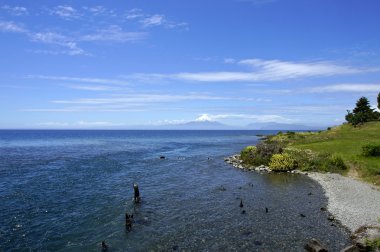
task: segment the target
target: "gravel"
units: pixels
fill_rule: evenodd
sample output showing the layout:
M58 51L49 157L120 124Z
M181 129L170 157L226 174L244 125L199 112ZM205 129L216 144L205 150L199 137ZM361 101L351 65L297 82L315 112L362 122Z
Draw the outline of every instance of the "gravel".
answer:
M353 232L362 226L380 226L380 190L368 184L361 182L349 177L345 177L338 174L309 173L310 177L318 182L323 188L328 199L328 211L345 226L352 232Z

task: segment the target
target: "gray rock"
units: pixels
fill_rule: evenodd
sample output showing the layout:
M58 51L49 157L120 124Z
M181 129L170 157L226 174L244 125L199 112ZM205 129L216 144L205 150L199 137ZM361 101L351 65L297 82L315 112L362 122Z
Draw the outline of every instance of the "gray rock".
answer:
M327 252L328 250L317 240L313 238L304 246L304 249L309 252Z
M349 245L351 246L346 247L339 252L360 252L359 248L354 245Z

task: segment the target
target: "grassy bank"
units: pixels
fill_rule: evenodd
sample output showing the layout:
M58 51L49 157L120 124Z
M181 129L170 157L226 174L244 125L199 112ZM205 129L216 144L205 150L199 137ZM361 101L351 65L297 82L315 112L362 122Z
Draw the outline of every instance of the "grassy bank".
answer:
M363 156L363 146L370 144L375 144L380 145L380 122L368 122L363 125L355 127L348 124L335 127L325 131L317 132L309 132L295 133L291 132L285 133L280 133L267 139L264 144L280 146L280 150L276 152L285 154L287 159L291 158L296 161L294 168L306 170L311 170L337 172L359 177L369 182L380 185L380 157ZM255 156L255 152L250 155L246 155L245 163L255 163L251 159Z

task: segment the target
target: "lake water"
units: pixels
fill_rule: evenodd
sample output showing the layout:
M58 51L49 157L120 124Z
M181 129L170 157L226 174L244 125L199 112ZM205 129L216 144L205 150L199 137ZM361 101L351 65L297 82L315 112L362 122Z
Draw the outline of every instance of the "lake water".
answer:
M328 214L319 209L327 203L321 187L306 176L291 174L263 174L242 171L224 163L223 157L239 152L244 146L258 143L257 134L267 134L272 132L244 131L22 131L2 130L0 134L0 251L101 251L100 243L104 239L112 251L303 251L303 246L310 238L316 238L326 244L329 249L335 251L350 243L347 232L326 219ZM142 203L136 206L132 203L134 181L139 184ZM132 231L127 232L124 225L126 212L133 214L135 222ZM238 207L242 198L244 207ZM161 160L162 154L167 159Z

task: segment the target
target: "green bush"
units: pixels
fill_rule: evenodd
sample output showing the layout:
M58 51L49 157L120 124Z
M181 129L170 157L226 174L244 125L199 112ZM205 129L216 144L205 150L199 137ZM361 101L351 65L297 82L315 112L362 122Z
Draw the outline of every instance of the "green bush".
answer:
M282 154L276 154L272 155L272 156L269 163L269 167L274 171L287 171L292 170L297 168L297 161L288 154L284 153Z
M329 162L334 169L343 170L347 169L347 167L344 162L341 156L334 154L332 156L331 154L331 158L330 156Z
M284 143L276 141L270 141L266 140L261 142L256 145L256 147L252 146L249 146L244 149L241 153L241 158L245 164L250 165L268 165L269 162L272 155L275 154L282 153L283 149Z
M380 249L380 238L375 238L377 239L371 240L366 239L365 242L366 246L368 247L368 251L378 251L376 250Z
M319 163L317 167L316 166L317 170L318 170L326 172L340 172L347 169L347 167L344 162L342 158L338 155L334 154L332 155L328 153L319 153L318 156Z
M380 144L369 144L362 147L362 155L365 156L369 157L372 156L380 156Z
M242 150L241 153L241 159L244 161L246 161L250 159L254 158L256 150L257 149L256 146L248 146Z
M284 153L289 155L294 159L297 161L297 168L303 171L306 171L315 170L317 165L317 161L318 157L317 154L308 149L304 150L305 149L289 148L284 148Z

